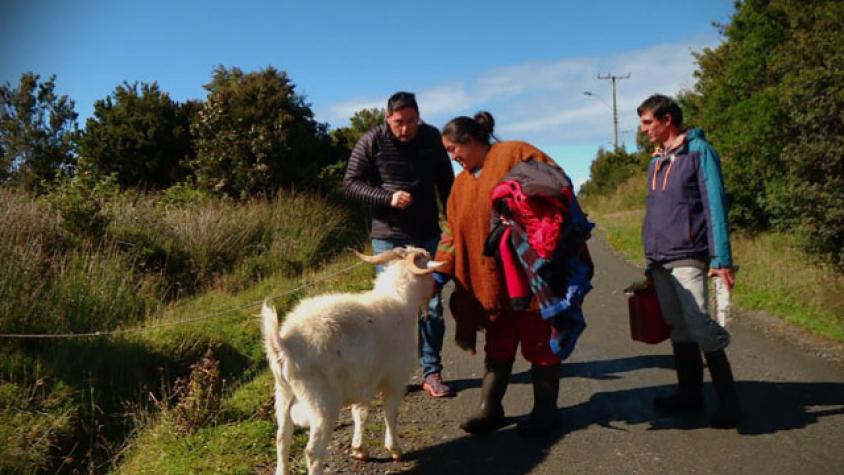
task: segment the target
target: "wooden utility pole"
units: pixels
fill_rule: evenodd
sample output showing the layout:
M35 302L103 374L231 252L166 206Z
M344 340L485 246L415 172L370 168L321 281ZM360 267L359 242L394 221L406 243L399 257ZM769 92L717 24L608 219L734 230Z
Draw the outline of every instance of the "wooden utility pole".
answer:
M613 124L613 140L614 148L618 148L618 121L617 117L616 94L616 80L625 79L630 79L630 72L625 76L616 76L608 73L605 77L599 73L597 77L599 79L608 79L612 81L612 102Z

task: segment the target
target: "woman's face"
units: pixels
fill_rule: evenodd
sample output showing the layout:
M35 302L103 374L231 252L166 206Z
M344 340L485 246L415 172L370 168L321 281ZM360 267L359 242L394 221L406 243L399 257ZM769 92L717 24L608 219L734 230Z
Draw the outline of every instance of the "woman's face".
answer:
M481 144L470 137L464 144L453 142L447 137L442 137L443 144L451 159L459 163L464 170L472 171L482 166L488 149L488 147Z

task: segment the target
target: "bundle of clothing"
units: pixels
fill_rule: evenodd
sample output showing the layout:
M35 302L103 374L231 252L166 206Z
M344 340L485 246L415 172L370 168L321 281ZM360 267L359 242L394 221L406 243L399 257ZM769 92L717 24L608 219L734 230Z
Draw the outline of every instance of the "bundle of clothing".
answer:
M570 180L560 168L536 160L518 163L492 191L491 231L485 243L484 255L496 257L502 270L511 306L516 310L528 310L532 296L537 299L542 318L550 322L552 327L550 346L553 352L562 359L566 359L573 351L578 338L586 326L581 304L590 289L594 268L586 243L594 226L583 213L578 203Z

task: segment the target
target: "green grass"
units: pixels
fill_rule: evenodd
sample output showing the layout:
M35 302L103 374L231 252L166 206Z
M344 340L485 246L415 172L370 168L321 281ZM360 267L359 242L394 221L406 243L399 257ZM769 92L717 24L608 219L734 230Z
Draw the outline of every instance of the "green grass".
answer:
M603 232L611 246L627 260L636 264L642 268L645 264L643 252L643 246L641 236L641 224L644 217L644 210L627 210L608 214L596 216L599 232Z
M130 448L123 461L114 471L123 474L137 474L254 473L255 467L263 465L272 466L275 462L275 425L272 407L273 382L269 371L264 371L254 379L243 384L223 401L223 415L215 424L200 428L192 434L182 434L176 428L171 414L167 412L149 416L148 426L141 429L131 443ZM299 431L295 439L294 451L300 454L308 437Z
M604 233L610 245L626 259L640 266L644 266L643 246L641 239L641 226L644 216L644 207L646 195L646 189L643 177L636 176L627 180L618 187L614 193L607 195L587 196L582 199L582 205L591 218L598 223L598 231Z
M776 233L768 233L751 237L737 237L733 243L735 258L740 267L733 300L740 306L751 309L763 310L816 333L838 341L844 341L844 301L841 297L844 293L844 276L827 267L812 263L798 250L790 237Z
M234 381L222 405L221 416L217 421L190 434L179 434L174 425L172 412L148 413L140 418L149 420L131 440L127 456L114 468L117 473L133 474L150 473L252 473L257 466L275 466L275 432L272 377L263 363L263 352L260 341L256 306L243 310L202 332L208 334L228 328L227 337L235 347L255 360L242 374L240 381ZM369 287L374 272L372 266L356 265L356 258L345 254L315 271L306 272L301 278L291 279L279 275L262 282L256 287L234 295L211 293L187 302L175 312L179 315L208 312L216 308L234 307L258 301L269 295L279 295L304 283L316 282L300 292L280 297L273 302L281 313L290 308L300 297L332 291L359 291ZM302 450L307 440L306 432L296 431L293 444L294 466L303 474ZM192 324L166 333L171 338L178 334L186 338Z
M0 473L12 473L28 471L37 472L49 469L54 452L64 443L69 443L68 434L73 434L77 411L68 387L60 385L47 392L45 387L34 385L21 392L21 386L10 383L0 383L0 451Z
M126 463L120 466L118 473L129 474L186 474L209 473L244 474L254 473L256 465L273 463L275 451L273 442L275 430L273 421L238 421L201 429L195 433L187 436L180 434L168 419L162 418L154 428L135 441L140 450L129 454Z
M799 250L790 236L773 232L752 236L732 235L734 261L740 268L733 296L734 302L740 307L767 312L819 335L838 341L844 341L844 285L844 276L829 267L814 263ZM613 195L586 197L583 201L584 208L598 224L598 229L605 234L610 245L626 259L640 266L645 265L641 237L641 224L644 217L645 185L641 177L635 177L622 184Z

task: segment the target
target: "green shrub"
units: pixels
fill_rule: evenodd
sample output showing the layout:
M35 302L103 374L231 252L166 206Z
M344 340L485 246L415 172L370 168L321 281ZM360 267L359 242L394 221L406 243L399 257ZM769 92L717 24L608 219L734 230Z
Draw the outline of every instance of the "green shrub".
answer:
M81 173L63 181L45 198L62 216L61 226L69 233L74 236L97 239L101 236L109 221L109 217L104 211L105 203L116 196L119 191L114 175L100 178L91 173Z
M110 95L94 103L93 114L87 119L85 130L79 141L80 154L85 165L95 170L98 175L111 174L122 187L142 187L148 189L162 189L188 176L187 164L194 156L192 138L189 131L189 124L195 104L191 102L181 104L171 100L168 93L160 90L157 83L124 83L116 87Z
M219 362L215 359L213 351L209 349L200 361L191 365L191 372L188 378L176 380L174 395L178 401L173 410L176 428L181 432L187 434L193 433L200 428L214 422L217 418L220 411L223 387L223 383L220 373Z
M160 202L167 206L183 206L199 204L209 199L210 195L206 192L197 188L190 183L186 182L179 182L163 191Z
M332 156L327 126L314 120L313 113L303 97L295 92L295 86L285 72L270 67L257 71L245 72L237 68L228 69L220 65L213 72L211 82L205 86L209 93L191 124L191 132L195 139L196 157L192 164L198 185L203 189L215 194L243 200L260 195L271 196L278 190L299 187L313 188L321 170L335 161Z
M611 151L600 148L590 166L590 178L581 188L580 193L585 196L610 194L621 184L627 181L630 177L642 174L648 163L649 155L643 152L628 153L622 148L617 148Z
M736 3L736 10L729 24L720 26L723 40L716 48L707 48L697 54L696 84L680 98L689 122L702 126L722 157L732 226L754 232L771 229L795 235L799 246L834 266L839 274L844 268L844 195L841 191L844 186L844 112L844 29L844 3L837 0L800 1L796 0L747 0Z

